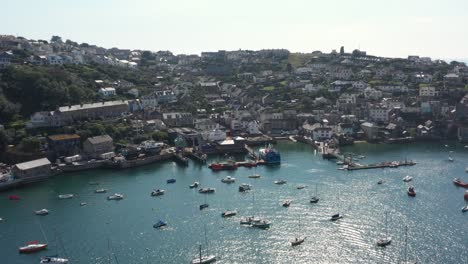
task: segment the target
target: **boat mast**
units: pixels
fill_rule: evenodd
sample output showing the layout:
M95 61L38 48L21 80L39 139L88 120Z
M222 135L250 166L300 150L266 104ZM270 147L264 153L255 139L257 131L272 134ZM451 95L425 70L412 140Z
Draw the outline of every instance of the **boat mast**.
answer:
M201 252L202 248L201 250L201 243L199 246L199 253L200 263L202 263L202 250Z
M405 249L404 253L405 263L407 263L407 238L408 228L409 227L405 226Z
M387 221L387 217L388 213L386 210L385 215L385 237L386 235L385 239L388 239L388 234Z

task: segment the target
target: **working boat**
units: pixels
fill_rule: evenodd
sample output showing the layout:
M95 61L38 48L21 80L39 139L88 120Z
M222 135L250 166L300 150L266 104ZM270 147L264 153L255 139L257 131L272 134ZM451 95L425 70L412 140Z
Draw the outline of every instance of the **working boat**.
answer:
M273 184L282 185L288 183L284 180L278 180L273 182L275 183Z
M195 258L191 261L191 264L204 264L211 263L216 261L216 256L213 255L203 256L202 255L201 245L200 244L199 251L199 257Z
M338 213L339 214L332 215L330 219L331 221L335 221L340 219L344 217Z
M259 150L259 158L265 162L267 164L277 164L281 163L281 158L280 153L276 150L270 145L267 147Z
M196 182L192 183L190 186L189 184L189 188L192 188L190 189L195 188L199 186L199 182Z
M238 166L233 160L228 160L228 161L224 163L220 163L218 162L210 164L209 167L211 169L214 171L227 170L235 170L239 167Z
M251 226L252 227L262 229L266 229L270 227L271 226L271 222L270 222L266 220L260 220L258 221L252 221Z
M225 211L227 212L224 212L220 215L224 218L231 217L237 215L237 211Z
M241 219L240 222L241 225L250 225L254 222L257 222L262 220L259 218L253 217L255 216L249 216L251 217L246 217Z
M165 192L165 190L159 189L155 190L154 189L151 193L151 196L159 196L164 194Z
M295 239L291 241L291 246L296 246L301 244L305 241L305 237L296 237Z
M231 184L229 183L234 183L236 179L230 176L226 176L228 177L221 179L221 182Z
M37 241L30 241L32 242L28 242L27 245L19 248L19 252L22 253L32 253L40 251L46 249L48 245L47 244L43 244Z
M408 196L413 197L417 196L416 195L416 193L413 186L410 186L407 191Z
M120 200L124 198L125 197L121 194L115 193L116 194L107 197L108 200Z
M282 205L284 207L289 207L292 201L290 200L285 200Z
M404 182L408 182L412 181L412 177L408 175L406 175L403 179Z
M240 185L238 190L240 191L238 192L245 192L251 190L251 185L244 183Z
M176 179L169 179L165 182L167 182L167 184L171 184L176 182Z
M199 193L206 193L204 194L209 193L213 193L215 192L215 188L201 188L200 190L199 188Z
M49 211L46 209L40 209L42 210L38 210L34 212L36 215L45 215L49 214Z
M86 202L82 202L81 201L80 206L86 206L88 204Z
M461 212L467 212L468 210L468 205L464 206L461 210L463 211Z
M159 229L163 227L167 226L167 223L162 220L159 220L158 222L153 225L153 227Z
M107 191L107 189L97 189L96 188L95 193L106 193Z
M61 199L70 199L74 197L74 194L61 194L63 195L58 195L58 198Z
M454 178L456 179L453 179L453 183L458 186L466 188L468 188L468 183L462 181L458 178Z
M42 257L41 256L40 263L58 263L67 264L69 260L65 258L61 258L56 255L52 256L48 256Z
M376 244L378 245L376 246L384 247L392 243L392 238L388 236L387 223L387 212L385 212L385 237L378 240Z
M254 175L249 175L248 178L257 179L261 177L261 175L257 174L252 174Z
M7 198L10 200L19 200L22 198L19 196L15 195L11 195Z

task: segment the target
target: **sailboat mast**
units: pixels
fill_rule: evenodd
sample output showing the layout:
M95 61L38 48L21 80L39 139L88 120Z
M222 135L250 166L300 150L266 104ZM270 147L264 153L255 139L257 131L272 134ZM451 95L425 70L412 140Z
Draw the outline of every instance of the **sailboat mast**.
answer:
M387 217L388 213L386 210L385 215L385 230L386 240L388 237L388 230L387 225L388 221L387 223Z
M202 263L202 249L200 248L202 248L200 243L199 248L199 253L200 263Z
M408 228L409 227L405 226L405 253L404 251L405 264L407 261L407 238Z

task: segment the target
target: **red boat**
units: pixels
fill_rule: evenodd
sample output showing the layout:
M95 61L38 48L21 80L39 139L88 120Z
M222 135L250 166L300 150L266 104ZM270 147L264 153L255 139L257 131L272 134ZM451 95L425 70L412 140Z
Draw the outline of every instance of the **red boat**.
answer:
M464 199L467 200L468 200L468 189L466 192L465 190Z
M22 198L19 196L15 195L11 195L7 198L9 198L9 200L19 200Z
M25 246L19 248L19 252L22 253L32 253L40 251L46 249L48 245L46 244L42 244L37 241L31 241Z
M414 186L413 188L412 186L408 188L407 194L412 197L415 197L416 195L416 191L415 193Z
M462 181L458 178L455 178L453 181L454 184L461 187L468 188L468 183L466 183Z
M213 163L209 165L209 168L213 170L213 171L228 170L236 170L238 166L233 162L229 162L225 163Z

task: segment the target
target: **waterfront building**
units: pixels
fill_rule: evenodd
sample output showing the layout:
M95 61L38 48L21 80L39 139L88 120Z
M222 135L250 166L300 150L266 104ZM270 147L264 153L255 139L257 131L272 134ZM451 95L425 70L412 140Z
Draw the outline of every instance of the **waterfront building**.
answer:
M113 151L114 146L113 145L113 139L108 135L103 135L101 136L97 136L86 139L83 144L83 150L85 155L91 158L100 158L102 154L108 153Z
M57 135L47 136L48 150L53 153L54 158L61 156L70 156L76 154L77 151L80 145L80 136L76 134L61 134Z
M22 179L26 181L35 181L33 180L49 177L52 173L50 161L46 158L42 158L40 159L34 160L17 164L13 166L12 171L13 176L18 179Z

